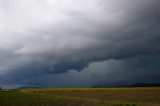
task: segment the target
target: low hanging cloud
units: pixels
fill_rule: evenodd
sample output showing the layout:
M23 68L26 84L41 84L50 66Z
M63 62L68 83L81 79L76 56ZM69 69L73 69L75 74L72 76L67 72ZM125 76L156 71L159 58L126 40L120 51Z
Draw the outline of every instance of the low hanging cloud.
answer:
M23 85L35 86L44 87L83 87L104 86L112 86L123 85L127 85L139 82L140 83L159 83L160 79L160 70L159 72L160 66L160 56L154 55L156 56L140 56L122 59L118 60L112 59L104 61L97 62L93 62L88 65L88 67L86 67L80 71L73 69L68 70L66 73L52 74L48 73L48 74L37 73L35 74L32 70L32 73L25 73L24 69L23 72L19 71L18 74L12 73L10 73L9 77L5 76L1 76L0 79L6 87L10 86L13 87ZM6 85L4 84L9 83L13 85ZM31 69L34 70L36 69Z
M48 74L63 73L71 69L74 69L79 71L88 66L90 62L107 60L112 59L122 59L131 57L135 57L139 55L159 55L160 53L160 17L159 13L160 9L159 5L160 1L158 0L91 0L44 0L0 0L0 70L0 75L7 75L19 73L27 75L40 73L43 74Z

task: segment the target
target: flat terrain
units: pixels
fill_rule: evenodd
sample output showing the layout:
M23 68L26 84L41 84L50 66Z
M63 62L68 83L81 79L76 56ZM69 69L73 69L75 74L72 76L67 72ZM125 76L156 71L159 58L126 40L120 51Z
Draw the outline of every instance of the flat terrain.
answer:
M69 88L49 89L28 89L17 91L1 91L0 94L0 106L160 106L160 88L159 88L153 87L155 88L73 88Z

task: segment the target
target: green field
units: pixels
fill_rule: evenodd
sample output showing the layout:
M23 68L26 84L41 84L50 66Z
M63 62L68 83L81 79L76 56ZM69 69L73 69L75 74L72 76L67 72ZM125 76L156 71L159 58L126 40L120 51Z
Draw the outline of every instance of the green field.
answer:
M4 91L0 91L0 106L160 106L160 88L156 87L158 88L68 88L48 89L34 89L16 90Z

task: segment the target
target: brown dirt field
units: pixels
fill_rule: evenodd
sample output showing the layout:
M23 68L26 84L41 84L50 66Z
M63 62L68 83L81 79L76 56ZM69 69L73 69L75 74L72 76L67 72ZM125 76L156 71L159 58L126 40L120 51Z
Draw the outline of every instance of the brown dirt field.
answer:
M47 90L49 91L45 92L46 95L46 93L51 95L67 97L76 97L85 99L92 100L96 102L100 102L117 103L134 103L139 104L143 106L160 106L160 88L122 88L116 89L112 88L106 89L102 89L98 88L100 89L90 89L92 90L86 89L88 90L84 89L68 90L62 89L64 90L59 90L53 89L55 90ZM43 93L43 90L40 90L40 92L38 91L33 92L35 93Z

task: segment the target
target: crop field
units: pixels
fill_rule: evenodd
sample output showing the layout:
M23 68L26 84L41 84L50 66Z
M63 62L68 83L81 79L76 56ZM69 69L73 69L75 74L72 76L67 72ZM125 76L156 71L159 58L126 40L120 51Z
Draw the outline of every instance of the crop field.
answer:
M154 88L65 88L45 89L30 89L18 90L4 91L0 91L0 106L160 106L160 88L156 87Z

